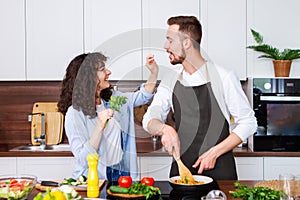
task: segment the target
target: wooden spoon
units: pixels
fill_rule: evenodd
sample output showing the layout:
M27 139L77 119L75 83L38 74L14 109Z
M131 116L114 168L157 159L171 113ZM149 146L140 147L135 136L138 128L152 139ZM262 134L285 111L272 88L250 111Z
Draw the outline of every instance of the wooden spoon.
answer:
M189 170L183 163L180 158L180 156L177 160L174 149L173 147L173 156L177 163L179 171L179 174L182 180L185 182L186 178L187 179L189 183L195 183L195 182L194 178L192 174Z

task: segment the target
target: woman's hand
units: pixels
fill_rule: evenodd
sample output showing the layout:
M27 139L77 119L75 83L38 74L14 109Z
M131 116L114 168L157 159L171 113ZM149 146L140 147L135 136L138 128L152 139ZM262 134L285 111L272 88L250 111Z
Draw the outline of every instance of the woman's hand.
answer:
M148 56L147 54L146 61L146 66L149 70L151 73L152 74L157 75L159 70L159 68L154 58L154 55L153 54L149 54Z
M114 110L113 110L109 108L107 109L106 109L100 112L98 112L98 124L102 130L104 129L106 125L106 121L112 118L114 113Z
M155 89L157 80L158 74L159 69L157 64L154 58L154 56L153 54L149 54L146 58L146 66L149 70L151 73L149 77L148 78L147 82L145 84L145 88L148 93L153 93Z

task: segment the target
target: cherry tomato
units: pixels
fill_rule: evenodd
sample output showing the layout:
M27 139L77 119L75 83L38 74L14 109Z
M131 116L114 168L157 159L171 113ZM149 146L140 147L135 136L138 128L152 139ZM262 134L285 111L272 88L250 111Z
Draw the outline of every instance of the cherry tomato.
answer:
M131 186L132 182L132 178L129 176L120 176L118 180L118 183L120 187L129 188Z
M141 181L141 183L142 183L149 186L153 186L154 184L154 178L150 177L143 177Z
M10 182L8 183L13 184L17 183L19 182L15 179L10 179Z

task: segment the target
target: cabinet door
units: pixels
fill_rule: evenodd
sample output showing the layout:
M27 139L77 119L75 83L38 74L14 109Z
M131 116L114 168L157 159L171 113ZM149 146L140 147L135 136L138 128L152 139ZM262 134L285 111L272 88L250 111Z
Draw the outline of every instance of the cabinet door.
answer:
M289 173L296 175L300 174L299 168L300 164L300 158L298 157L264 157L264 179L267 180L271 180L278 179L280 174L284 174Z
M233 69L241 80L246 80L247 65L246 54L246 0L228 0L224 1L212 0L201 0L201 18L203 34L202 41L202 47L204 51L208 58L217 64L226 68Z
M72 157L18 157L17 160L17 170L18 174L32 174L38 177L38 180L62 180L62 179L71 177L73 170L74 162L74 158Z
M178 0L142 0L142 13L143 39L143 64L145 64L146 57L149 53L154 54L156 60L160 67L159 75L158 79L160 79L171 69L175 69L179 66L174 66L170 64L169 58L168 54L163 47L166 39L166 32L168 27L167 22L168 18L173 16L184 15L191 15L195 16L199 18L200 6L198 0L184 0L186 1ZM144 65L143 70L143 79L147 80L149 73L148 69Z
M299 22L300 14L299 10L300 4L300 0L291 0L287 1L277 0L252 0L247 2L247 38L247 45L251 45L256 44L251 33L250 29L254 29L263 35L264 42L269 44L282 50L285 48L300 49L300 42L299 38L300 32ZM250 77L274 77L274 72L272 60L268 59L256 58L261 55L261 53L248 49L247 52L247 63ZM291 67L290 77L300 77L300 60L294 60ZM268 12L265 12L267 8Z
M238 177L238 180L263 180L263 157L235 157L236 164Z
M25 35L25 8L24 1L16 0L0 0L0 24L1 28L0 47L1 60L0 69L0 81L5 80L9 81L14 80L25 80Z
M27 32L26 36L27 42L27 80L62 80L68 64L74 57L83 52L83 0L26 0L26 20Z
M16 165L16 158L14 157L0 157L0 174L2 175L17 174Z
M152 177L156 180L168 180L169 178L169 174L172 161L172 157L163 156L161 157L140 157L140 178L142 178L148 176Z
M113 72L110 76L110 80L126 80L130 79L141 80L141 43L142 39L141 32L141 0L120 1L118 0L103 1L95 0L85 0L84 3L85 44L86 42L85 51L88 52L99 51L108 56L107 67Z

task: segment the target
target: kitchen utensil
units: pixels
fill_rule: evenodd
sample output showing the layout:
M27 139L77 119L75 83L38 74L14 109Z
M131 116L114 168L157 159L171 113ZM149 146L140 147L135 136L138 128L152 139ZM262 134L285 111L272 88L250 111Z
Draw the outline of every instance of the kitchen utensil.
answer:
M176 176L172 177L169 179L169 183L172 187L173 189L180 190L188 191L203 190L209 190L209 191L213 189L217 189L218 188L213 188L213 180L211 177L200 175L193 175L193 179L198 182L199 181L203 181L203 184L184 184L176 183L175 180L180 180L181 178L180 176Z
M46 135L46 145L53 145L58 144L62 141L63 125L64 117L62 113L58 112L57 106L57 102L36 102L33 106L32 116L31 123L31 137L32 145L39 145L40 143L36 141L35 142L35 138L39 138L40 137L43 130L42 129L42 120L41 115L37 115L36 113L43 113L45 118L44 123L44 131Z
M187 179L192 183L196 182L195 181L194 178L192 174L189 170L183 163L180 158L179 156L178 160L175 154L174 147L173 149L173 156L176 161L178 166L179 174L182 180L186 180Z

